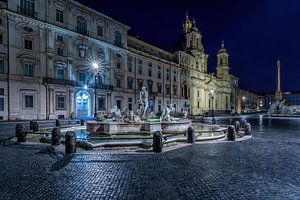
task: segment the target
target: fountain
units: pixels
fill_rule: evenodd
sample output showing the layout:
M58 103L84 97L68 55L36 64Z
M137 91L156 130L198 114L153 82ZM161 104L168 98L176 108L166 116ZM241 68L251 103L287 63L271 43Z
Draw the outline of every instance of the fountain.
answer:
M270 107L267 114L269 116L287 116L299 114L299 106L289 106L285 105L285 101L282 97L281 86L281 80L280 75L281 77L280 70L280 61L278 57L277 64L277 90L275 94L275 101Z
M148 103L148 92L145 86L141 88L139 102L141 104L140 109L137 110L136 114L132 111L130 111L126 106L122 111L116 106L114 106L109 110L113 117L109 118L105 118L104 113L100 112L97 115L97 119L93 121L87 121L87 131L91 133L104 134L113 135L117 134L136 133L146 133L151 134L157 131L161 131L165 133L181 133L186 131L191 125L191 121L186 118L186 113L184 113L184 118L176 118L170 115L173 110L172 106L170 105L163 109L162 115L159 117L152 113L147 112L149 104Z

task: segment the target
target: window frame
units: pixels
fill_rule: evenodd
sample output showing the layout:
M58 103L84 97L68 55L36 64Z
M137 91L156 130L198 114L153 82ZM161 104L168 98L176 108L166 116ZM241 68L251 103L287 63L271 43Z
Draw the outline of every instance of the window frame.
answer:
M63 11L59 10L56 10L56 22L63 23L64 23L64 16Z
M25 94L24 97L24 108L27 109L34 109L34 95L32 94ZM31 99L29 104L28 106L28 102L27 101L30 96Z
M56 110L66 110L66 95L56 95ZM59 101L62 100L60 98L64 99L63 100L63 102ZM60 106L63 105L63 107Z
M33 63L23 63L23 74L24 76L33 77L34 71L33 67L34 69ZM26 67L31 67L31 69L29 68ZM29 73L26 72L31 72Z

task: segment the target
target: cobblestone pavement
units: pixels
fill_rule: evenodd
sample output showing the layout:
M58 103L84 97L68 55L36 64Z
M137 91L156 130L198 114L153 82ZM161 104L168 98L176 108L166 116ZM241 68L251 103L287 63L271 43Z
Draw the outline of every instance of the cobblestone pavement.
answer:
M82 152L69 159L62 160L62 154L38 154L36 153L45 146L13 145L0 147L0 199L131 199L226 199L300 199L300 120L291 123L287 122L282 124L265 120L260 126L254 126L254 137L250 140L239 142L212 143L191 145L161 154L106 154L101 151ZM251 122L259 125L258 120ZM64 166L69 161L68 165Z

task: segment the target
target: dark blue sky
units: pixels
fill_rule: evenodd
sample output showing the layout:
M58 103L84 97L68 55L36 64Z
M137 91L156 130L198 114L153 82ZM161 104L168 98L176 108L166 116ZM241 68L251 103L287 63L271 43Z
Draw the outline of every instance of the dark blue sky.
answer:
M153 0L149 1L135 0L113 0L105 1L83 0L76 0L87 6L95 9L131 27L130 34L166 50L171 50L182 32L182 24L184 21L186 10L190 17L195 17L197 25L203 36L203 43L205 50L209 55L209 72L215 71L216 61L216 54L223 39L225 42L225 46L230 55L230 61L231 73L240 78L240 87L249 90L259 92L275 92L276 88L276 62L278 55L281 61L282 81L282 91L300 90L300 0L180 0Z

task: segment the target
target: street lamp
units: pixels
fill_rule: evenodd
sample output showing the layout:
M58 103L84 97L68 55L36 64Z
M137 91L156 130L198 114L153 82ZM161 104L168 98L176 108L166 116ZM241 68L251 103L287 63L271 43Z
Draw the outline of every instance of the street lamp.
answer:
M244 95L242 98L243 106L242 107L244 108L244 112L245 114L245 110L246 108L245 103L246 97Z
M214 110L213 108L214 102L214 90L210 90L210 94L209 92L211 100L211 107L212 111L211 114L212 112L212 117L214 117L214 112L213 114Z
M98 63L94 62L93 61L92 65L94 72L94 85L95 83L94 88L94 96L95 94L94 99L94 119L96 119L97 115L97 110L96 106L97 96L96 92L97 86L96 88L97 78L99 67Z

